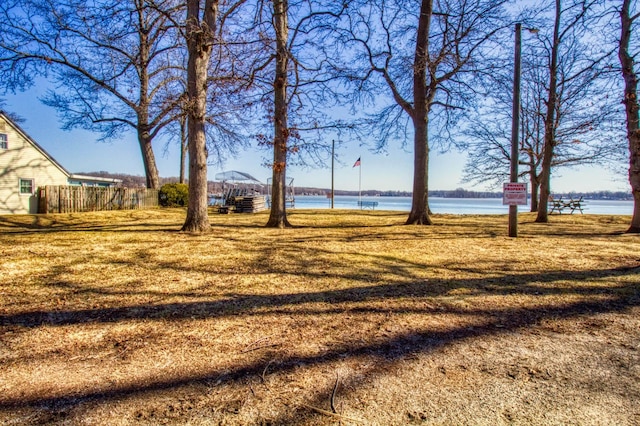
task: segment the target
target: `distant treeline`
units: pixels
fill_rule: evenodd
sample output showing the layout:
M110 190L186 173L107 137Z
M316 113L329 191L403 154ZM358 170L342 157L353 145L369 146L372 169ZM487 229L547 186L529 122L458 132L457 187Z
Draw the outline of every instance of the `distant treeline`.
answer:
M471 191L462 189L457 189L455 190L437 190L429 191L429 196L433 197L452 198L502 198L502 192ZM412 193L409 191L391 191L369 190L364 190L360 193L364 196L386 196L411 197ZM301 195L324 195L329 193L330 189L311 188L301 187L296 187L295 190L296 194ZM360 195L358 191L335 190L333 194L344 196L355 196Z
M593 192L580 192L558 193L554 193L551 195L555 198L563 197L561 198L567 199L571 198L576 199L582 196L584 199L599 200L633 200L631 192L617 191L616 192L610 191L595 191Z
M582 196L584 199L601 200L632 200L632 196L630 192L618 191L596 191L588 192L553 193L554 198L571 198L576 199ZM458 188L454 190L437 190L429 191L429 196L433 197L450 198L502 198L502 192L477 191L467 190L462 188ZM97 176L108 178L113 178L122 180L122 186L134 188L139 187L145 187L146 181L145 176L140 176L99 171L100 172L84 172L78 174ZM392 191L364 190L360 193L365 196L388 196L409 197L413 194L408 191ZM326 196L331 190L324 188L302 187L295 187L295 195L317 195ZM223 188L222 182L208 181L208 193L218 193L222 192ZM338 196L357 196L360 192L356 191L335 190L334 194ZM176 177L171 177L167 178L160 178L160 184L175 183L180 180ZM246 187L252 189L260 189L252 184L239 184L240 187Z
M122 186L131 188L146 187L146 180L145 176L124 174L120 173L112 173L104 171L100 171L96 172L83 172L78 174L118 179L122 180ZM222 183L220 182L208 181L208 193L217 193L222 191ZM161 186L170 183L179 183L179 177L172 177L164 178L160 177L159 180Z

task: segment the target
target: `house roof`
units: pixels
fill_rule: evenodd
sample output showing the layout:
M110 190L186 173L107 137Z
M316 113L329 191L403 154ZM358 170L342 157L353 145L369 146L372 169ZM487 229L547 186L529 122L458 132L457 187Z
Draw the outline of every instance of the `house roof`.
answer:
M68 179L74 179L84 181L89 181L109 183L121 183L122 179L106 178L86 175L72 174L69 172L59 163L43 148L32 138L4 111L0 109L0 116L19 133L20 133L22 137L30 143L46 158L66 175Z
M53 164L58 167L68 178L71 174L60 164L50 155L32 138L4 111L0 110L0 116L19 133L20 133L22 137L30 143L44 156Z

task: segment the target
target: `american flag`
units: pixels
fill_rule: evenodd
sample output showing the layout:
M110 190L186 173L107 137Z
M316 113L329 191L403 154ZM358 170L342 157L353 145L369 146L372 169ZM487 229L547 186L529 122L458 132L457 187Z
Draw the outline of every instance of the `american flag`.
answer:
M354 164L353 167L356 167L361 165L361 158L359 157Z

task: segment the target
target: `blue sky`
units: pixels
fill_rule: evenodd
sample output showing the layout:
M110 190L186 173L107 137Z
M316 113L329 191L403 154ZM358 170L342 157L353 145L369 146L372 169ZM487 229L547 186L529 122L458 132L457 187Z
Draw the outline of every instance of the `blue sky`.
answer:
M98 134L78 130L69 132L61 130L55 110L40 103L38 99L43 89L36 87L29 91L6 97L6 110L17 114L26 120L20 126L65 168L72 173L100 171L138 175L145 175L136 136L132 132L124 138L110 143L98 142ZM388 154L373 154L365 147L356 143L345 143L337 152L335 176L335 188L343 190L358 190L359 169L352 166L358 157L362 157L362 189L393 190L410 191L412 186L413 166L413 155L398 146L390 146ZM552 191L556 192L609 190L616 191L629 191L629 186L623 166L617 175L602 167L585 167L575 170L557 170L552 177ZM464 153L453 151L443 154L432 150L430 164L430 188L447 190L461 187L471 190L483 190L487 188L460 183L466 157ZM209 179L213 180L216 173L226 170L236 170L249 173L265 183L271 175L270 170L262 165L269 156L269 151L249 149L240 154L238 158L228 160L223 168L209 167ZM329 188L331 184L331 173L330 166L324 169L305 169L289 167L287 175L294 178L294 185L301 186ZM164 142L159 140L155 147L160 177L179 176L179 156L177 146L164 153Z

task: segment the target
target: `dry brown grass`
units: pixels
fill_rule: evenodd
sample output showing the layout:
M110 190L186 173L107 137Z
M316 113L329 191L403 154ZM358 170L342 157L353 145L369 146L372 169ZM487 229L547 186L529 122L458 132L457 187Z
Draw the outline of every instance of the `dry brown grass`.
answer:
M433 227L402 226L406 213L337 211L292 211L289 216L296 229L278 230L263 228L267 215L211 215L212 233L203 236L177 232L185 217L181 209L130 212L0 217L0 422L7 424L292 424L355 424L378 425L425 424L640 424L640 246L637 236L622 234L630 218L606 216L553 216L551 225L532 224L533 216L522 213L519 239L506 238L507 216L468 216L436 215Z

